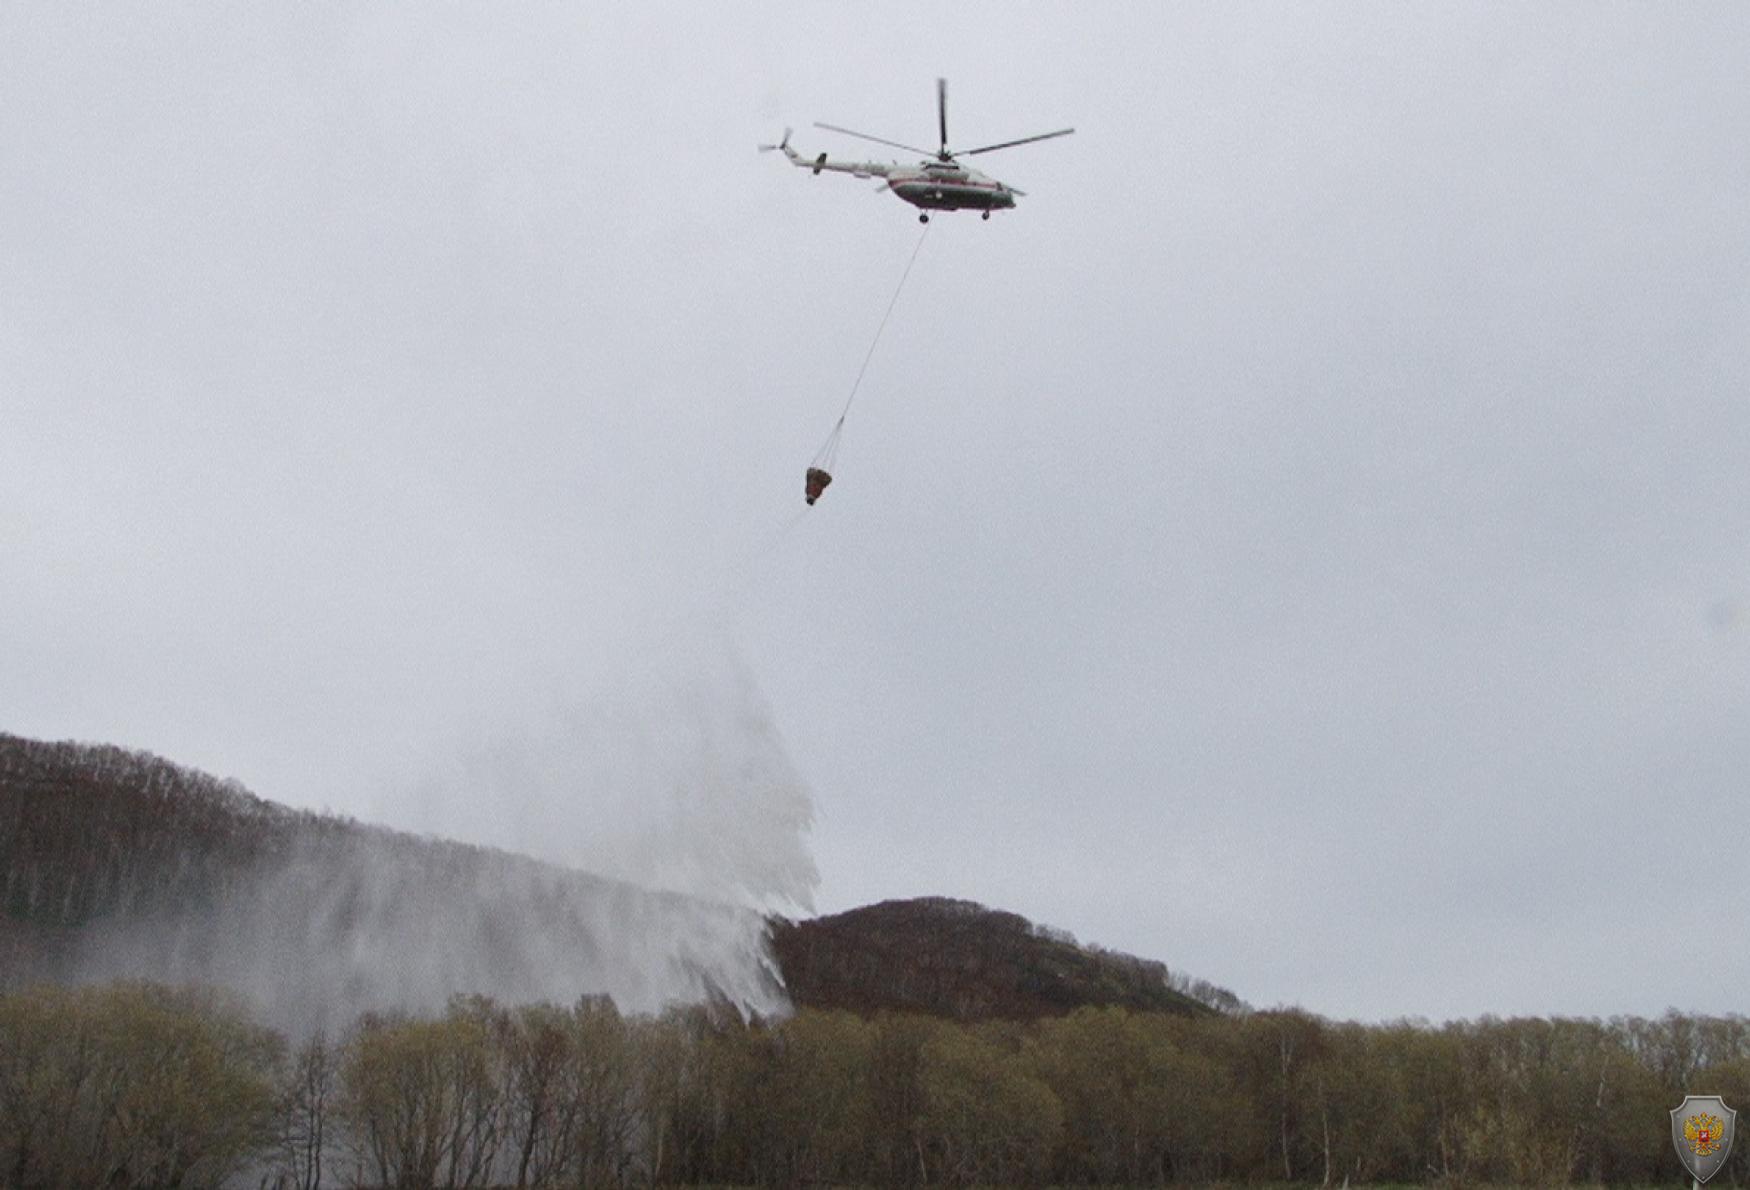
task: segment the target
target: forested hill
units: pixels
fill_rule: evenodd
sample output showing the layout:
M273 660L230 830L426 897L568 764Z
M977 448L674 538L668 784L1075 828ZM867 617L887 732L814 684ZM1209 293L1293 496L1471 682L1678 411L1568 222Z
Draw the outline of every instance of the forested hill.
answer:
M574 1002L581 993L606 993L628 1010L651 1011L672 1000L725 999L753 1012L779 1011L787 1001L767 968L763 918L754 913L650 891L492 850L401 833L276 805L229 783L146 754L111 747L38 742L0 734L0 986L123 978L230 987L249 996L270 1022L283 1029L342 1028L370 1009L438 1010L455 991L480 992L507 1002Z
M1136 1011L1198 1015L1237 1010L1242 1004L1231 993L1202 981L1172 977L1163 964L1076 943L1068 933L1028 922L1025 918L965 901L934 897L884 902L832 916L774 923L772 945L788 987L797 1006L844 1009L866 1015L880 1011L918 1012L964 1021L992 1018L1023 1020L1066 1014L1081 1006L1117 1006Z
M982 906L937 898L885 903L794 923L642 889L492 850L387 830L263 801L240 786L147 754L106 746L38 742L0 733L0 986L127 977L231 987L248 994L279 1028L344 1027L362 1010L391 1007L436 1009L454 992L482 992L505 1002L571 1002L584 993L607 993L625 1010L649 1010L675 999L725 999L753 1013L782 1010L786 994L771 977L765 931L789 996L801 1007L912 1011L958 1020L1054 1017L1088 1004L1195 1016L1240 1006L1230 992L1170 975L1163 965L1078 944L1067 935Z

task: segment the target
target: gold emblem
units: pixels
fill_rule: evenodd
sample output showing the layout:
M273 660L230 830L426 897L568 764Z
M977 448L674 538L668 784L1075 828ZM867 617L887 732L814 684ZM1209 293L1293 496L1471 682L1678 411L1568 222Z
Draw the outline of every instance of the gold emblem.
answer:
M1684 1142L1696 1157L1711 1157L1720 1148L1723 1129L1723 1124L1720 1117L1704 1113L1687 1117L1684 1122Z

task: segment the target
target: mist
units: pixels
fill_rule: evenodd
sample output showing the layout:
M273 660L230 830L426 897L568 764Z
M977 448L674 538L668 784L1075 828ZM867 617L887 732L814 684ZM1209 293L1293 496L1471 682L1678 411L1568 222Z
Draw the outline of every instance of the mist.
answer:
M100 925L82 945L67 974L78 982L144 977L178 985L222 986L243 995L261 1019L298 1036L319 1028L339 1036L364 1012L436 1013L454 995L481 994L505 1003L572 1003L584 995L608 995L622 1012L653 1013L671 1005L723 1000L743 1013L782 1014L790 1005L766 951L765 921L758 913L579 876L499 854L369 832L351 838L299 843L288 860L252 883L232 884L221 899L198 911L167 911Z
M654 1012L676 1003L723 1002L746 1014L781 1015L789 1003L769 951L765 914L728 901L661 892L488 848L413 835L280 806L255 797L239 786L136 751L0 737L0 889L9 911L0 921L0 985L140 979L227 988L245 997L264 1021L296 1034L345 1031L364 1011L434 1012L458 994L483 994L509 1004L608 995L623 1012Z
M520 720L423 780L388 795L383 817L406 827L512 850L601 875L728 904L792 913L810 908L818 876L805 840L813 815L809 790L786 751L776 720L750 671L726 639L695 628L689 639L652 640L639 652L637 667L606 670L586 689L553 689L545 706L523 710Z

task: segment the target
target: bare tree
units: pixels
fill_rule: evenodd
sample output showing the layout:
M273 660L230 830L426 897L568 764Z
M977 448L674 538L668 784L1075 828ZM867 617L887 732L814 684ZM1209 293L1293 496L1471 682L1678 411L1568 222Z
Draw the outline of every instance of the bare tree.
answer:
M324 1033L318 1031L295 1050L291 1061L280 1107L279 1162L284 1179L297 1190L320 1190L324 1174L324 1161L330 1140L328 1129L331 1104L335 1095L336 1073L335 1056Z

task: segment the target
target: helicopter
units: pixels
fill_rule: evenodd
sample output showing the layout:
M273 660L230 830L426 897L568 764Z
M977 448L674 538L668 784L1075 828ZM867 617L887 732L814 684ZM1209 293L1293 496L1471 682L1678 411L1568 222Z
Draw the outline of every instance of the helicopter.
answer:
M914 166L874 162L831 160L825 152L811 158L800 153L789 144L792 129L786 129L780 143L759 145L760 152L781 150L793 165L810 169L816 176L825 171L849 173L858 178L884 177L883 190L889 190L902 200L920 209L919 221L928 224L931 210L979 209L986 221L993 210L1014 208L1016 198L1026 193L959 163L958 158L1072 134L1073 127L967 150L951 151L948 147L946 120L946 79L936 79L940 147L934 152L817 121L816 127L932 157Z

